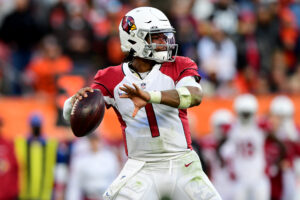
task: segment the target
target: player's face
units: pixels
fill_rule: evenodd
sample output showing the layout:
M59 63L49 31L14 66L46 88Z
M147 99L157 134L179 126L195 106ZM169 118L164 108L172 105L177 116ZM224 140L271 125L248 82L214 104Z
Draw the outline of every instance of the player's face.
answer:
M254 113L250 112L244 112L246 111L238 113L238 115L242 123L245 124L249 123L253 117Z
M175 44L174 34L172 33L155 33L151 34L151 42L148 36L147 41L150 45L150 43L154 44L153 43L157 44L156 48L153 50L158 51L166 51L167 49L166 43L167 44Z
M272 131L274 131L274 132L278 130L280 126L281 123L280 123L282 119L281 120L280 116L276 115L271 115L269 119Z
M156 33L158 34L153 34L151 38L153 43L160 44L166 44L167 36L165 34L161 33Z

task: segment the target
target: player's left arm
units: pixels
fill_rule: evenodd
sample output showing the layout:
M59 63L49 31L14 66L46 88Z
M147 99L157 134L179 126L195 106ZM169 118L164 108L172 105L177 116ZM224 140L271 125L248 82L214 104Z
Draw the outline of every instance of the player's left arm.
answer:
M161 91L161 104L164 104L169 106L178 108L183 109L189 108L195 106L200 105L201 102L203 97L203 91L201 86L197 81L199 77L189 76L183 78L176 84L176 89L173 90ZM150 101L151 103L152 93L154 92L149 92L150 96Z
M203 95L202 89L200 85L193 76L187 76L180 80L176 85L176 89L160 91L150 91L148 92L141 89L135 84L133 84L134 87L125 84L119 88L126 93L121 96L121 98L130 98L133 102L135 106L135 109L132 116L134 117L137 114L138 110L145 106L148 103L164 104L175 108L184 109L195 106L200 104L202 99Z

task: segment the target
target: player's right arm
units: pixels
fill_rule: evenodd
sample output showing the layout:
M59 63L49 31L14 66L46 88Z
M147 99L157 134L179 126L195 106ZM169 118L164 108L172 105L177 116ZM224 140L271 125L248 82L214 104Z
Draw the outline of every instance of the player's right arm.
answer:
M95 88L96 89L100 90L102 93L104 97L106 107L108 108L114 104L113 88L124 78L124 74L122 70L122 65L118 65L118 66L107 67L107 68L99 70L94 77L94 80L90 87L85 87L81 89L74 95L67 100L65 101L63 114L66 121L70 122L70 116L73 104L75 103L77 99L80 100L88 96L88 92L93 92ZM113 79L110 77L114 77Z
M64 119L68 122L70 122L70 117L72 109L73 106L76 100L81 100L86 97L88 96L87 92L93 92L94 90L90 87L86 87L81 89L77 92L77 93L66 100L64 104L63 111L63 115Z
M90 87L87 87L80 89L76 94L71 97L71 105L73 106L76 100L82 100L83 98L88 96L87 92L88 93L89 92L93 92L94 90Z

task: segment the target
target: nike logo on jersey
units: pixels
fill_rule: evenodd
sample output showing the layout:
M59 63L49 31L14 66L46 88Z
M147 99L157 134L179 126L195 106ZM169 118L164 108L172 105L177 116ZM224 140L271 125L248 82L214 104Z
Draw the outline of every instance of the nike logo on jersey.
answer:
M189 167L191 163L192 165L193 162L193 161L187 164L185 164L185 167Z

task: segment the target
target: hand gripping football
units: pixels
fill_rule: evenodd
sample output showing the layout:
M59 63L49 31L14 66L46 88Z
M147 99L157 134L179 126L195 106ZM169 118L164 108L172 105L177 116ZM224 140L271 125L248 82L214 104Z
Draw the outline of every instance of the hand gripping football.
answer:
M87 92L88 96L83 98L80 100L77 99L74 104L72 108L70 120L71 126L71 128L75 136L80 137L86 136L87 135L92 132L98 127L102 120L104 115L105 109L105 104L103 96L100 90L94 90L94 92Z

